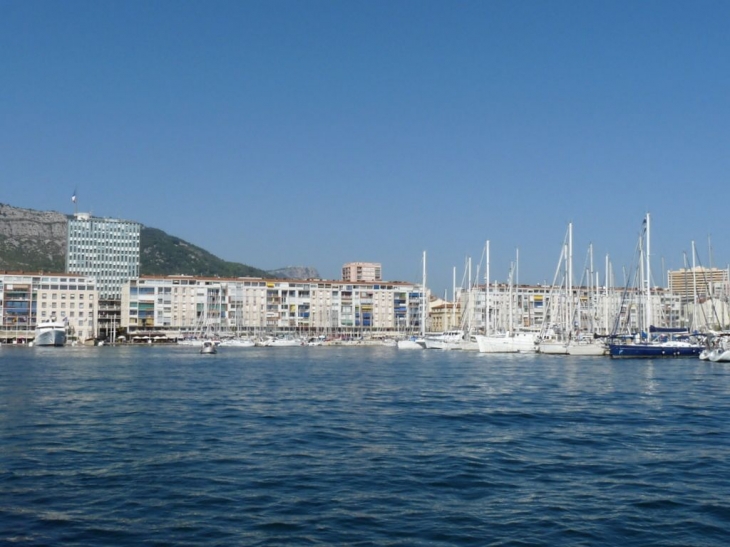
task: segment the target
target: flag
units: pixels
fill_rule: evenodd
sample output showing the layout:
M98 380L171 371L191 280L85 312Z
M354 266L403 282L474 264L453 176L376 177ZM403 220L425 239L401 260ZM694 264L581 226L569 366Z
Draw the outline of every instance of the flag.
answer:
M71 201L74 203L76 203L76 192L74 189L74 192L72 196Z

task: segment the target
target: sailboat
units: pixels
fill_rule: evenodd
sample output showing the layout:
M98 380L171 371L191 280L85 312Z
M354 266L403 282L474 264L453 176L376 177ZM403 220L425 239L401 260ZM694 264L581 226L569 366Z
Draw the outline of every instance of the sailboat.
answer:
M466 262L465 278L462 282L462 287L461 294L463 305L460 321L462 335L461 339L453 343L456 348L465 351L479 351L478 345L475 336L475 313L476 309L475 302L478 290L479 267L477 267L477 273L472 284L471 263L471 257ZM455 268L454 271L453 289L454 303L457 301L456 290ZM462 290L465 284L467 290ZM455 312L455 305L451 310Z
M492 330L490 275L490 242L486 241L486 248L485 297L485 335L476 335L476 339L480 353L530 353L535 351L535 333L522 331L517 331L512 328L512 295L511 291L512 277L510 273L509 320L509 327L506 331L497 333Z
M398 349L425 349L425 343L424 341L428 302L426 286L426 251L424 251L422 261L422 284L420 305L419 332L419 337L412 336L408 338L399 340L395 343Z
M474 304L473 303L473 288L471 284L471 261L470 257L467 261L465 276L468 289L462 293L464 297L464 310L460 320L460 327L447 330L443 332L426 333L423 341L426 349L456 350L469 351L478 351L478 347L476 341L472 339L472 325ZM456 302L456 291L455 268L454 271L453 289L454 303ZM455 303L452 307L452 318L455 311ZM478 267L476 279L478 279ZM464 283L462 280L462 288Z
M593 266L593 248L591 243L588 251L589 269L587 273L587 292L585 298L585 305L581 305L583 298L579 298L574 311L576 324L579 330L569 340L567 347L568 354L578 356L604 356L608 354L608 349L603 340L596 337L596 311L595 306L597 299L597 291L592 290L594 286L598 288L598 281L597 274L594 283Z
M572 334L573 303L572 270L572 223L569 223L554 277L547 307L540 334L537 352L544 354L555 354L568 355L568 342ZM561 280L560 286L556 283L562 267L565 286Z
M621 340L618 331L620 315L616 320L612 335L613 340L609 345L609 351L612 358L641 358L699 356L704 348L702 344L689 340L689 330L685 328L668 328L657 327L653 325L650 240L650 216L648 212L643 222L643 229L640 236L638 246L640 278L640 300L638 304L639 311L644 311L639 316L642 321L640 325L644 330L637 334L633 334L632 340Z

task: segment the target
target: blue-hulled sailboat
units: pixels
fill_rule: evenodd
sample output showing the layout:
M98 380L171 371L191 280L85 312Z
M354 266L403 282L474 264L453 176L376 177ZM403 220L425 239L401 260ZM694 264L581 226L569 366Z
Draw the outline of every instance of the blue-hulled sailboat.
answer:
M642 273L640 286L638 292L639 296L638 309L644 313L639 315L646 331L638 335L623 337L618 334L619 317L617 317L612 338L608 345L610 356L614 358L650 358L673 357L694 357L699 356L705 346L696 336L691 336L688 329L660 328L653 326L650 250L650 216L648 212L643 222L643 228L638 247L639 257L639 269Z

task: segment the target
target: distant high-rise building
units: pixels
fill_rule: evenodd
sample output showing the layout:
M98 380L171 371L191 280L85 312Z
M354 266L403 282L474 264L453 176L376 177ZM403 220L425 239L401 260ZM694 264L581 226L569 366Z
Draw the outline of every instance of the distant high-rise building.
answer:
M668 272L668 287L669 291L685 298L691 298L695 296L702 298L717 296L721 294L727 294L728 284L728 271L723 269L699 267L675 270Z
M96 218L87 213L77 213L68 223L66 266L66 272L95 277L99 299L104 300L121 300L121 284L140 275L140 235L141 225L137 222L108 218Z
M342 281L359 282L369 282L382 281L382 267L380 263L362 262L351 262L343 265L342 270Z

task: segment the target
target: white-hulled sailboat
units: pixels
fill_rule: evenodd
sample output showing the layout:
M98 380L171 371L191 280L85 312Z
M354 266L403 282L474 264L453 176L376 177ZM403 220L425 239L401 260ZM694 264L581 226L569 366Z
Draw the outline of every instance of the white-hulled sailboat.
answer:
M476 335L479 353L535 353L535 333L527 331L517 331L512 329L512 314L511 275L510 273L509 329L501 333L495 333L491 326L491 311L490 268L490 242L486 241L485 298L485 335Z
M419 337L412 336L405 339L397 340L396 345L398 349L424 349L425 345L424 338L426 329L425 327L426 323L428 300L426 286L426 251L423 251L422 264L422 283L420 307L419 329L420 333Z

